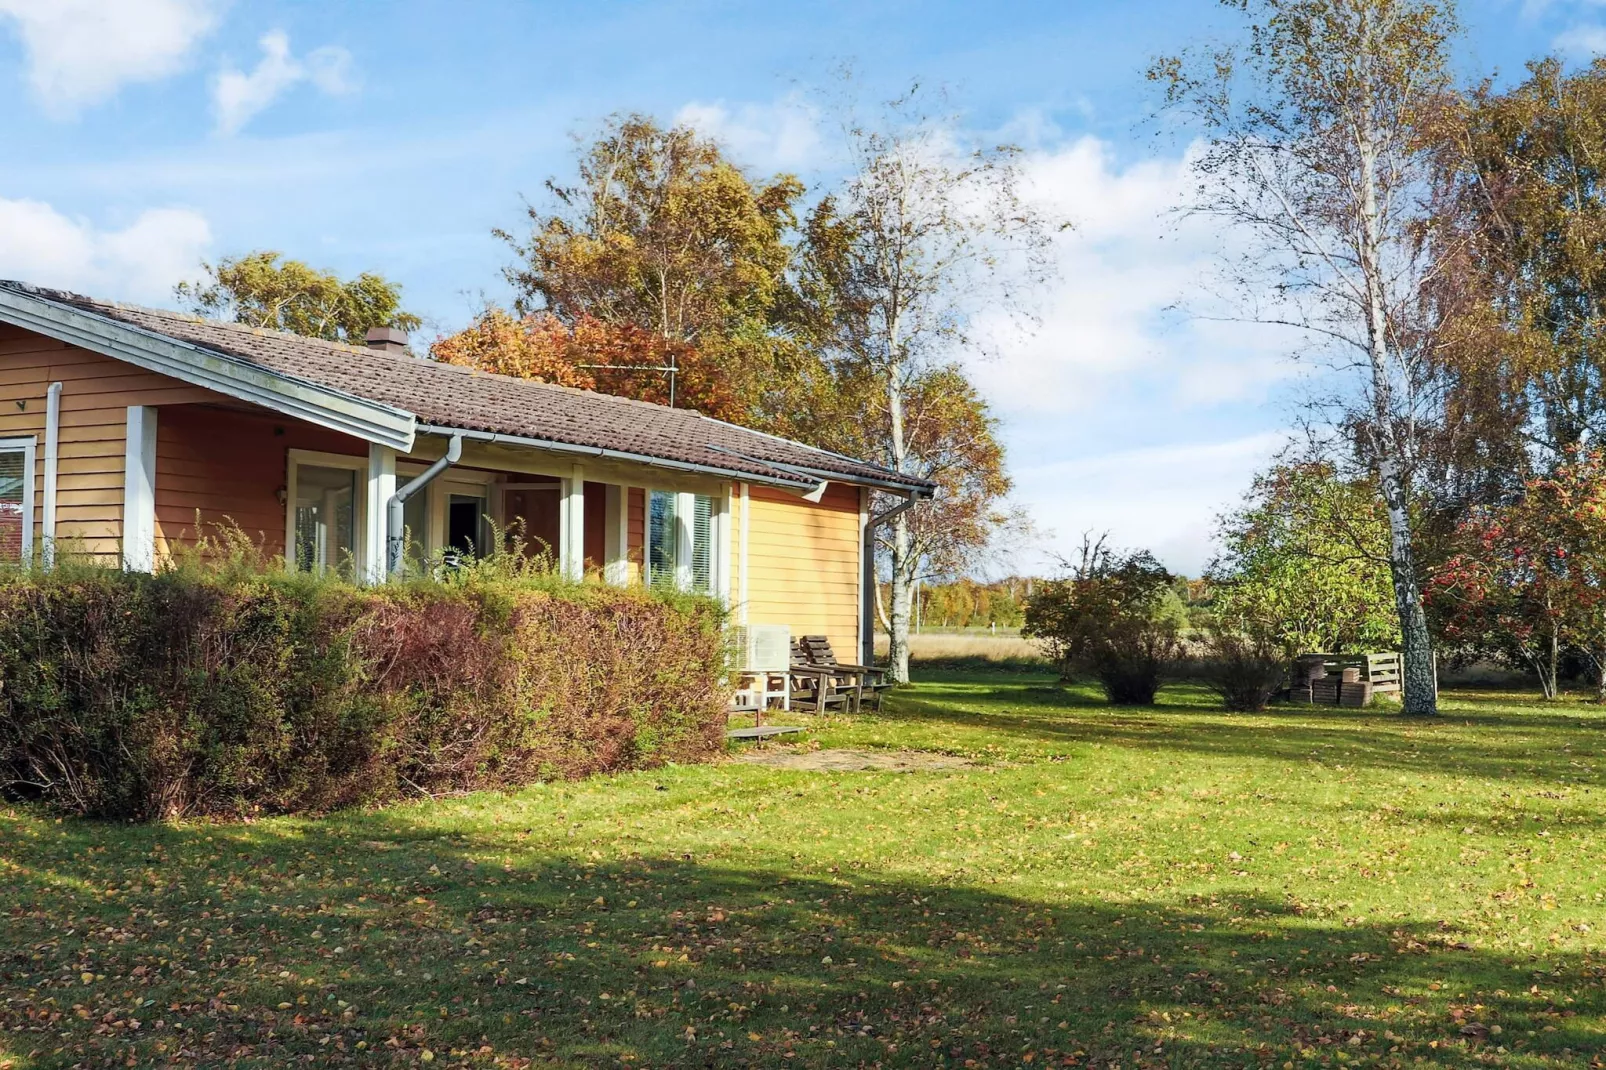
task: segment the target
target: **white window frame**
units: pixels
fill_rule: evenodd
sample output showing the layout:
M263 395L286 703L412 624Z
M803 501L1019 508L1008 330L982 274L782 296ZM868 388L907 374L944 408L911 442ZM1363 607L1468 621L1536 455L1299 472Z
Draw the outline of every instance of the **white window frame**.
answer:
M19 563L25 566L31 563L35 524L34 507L36 473L37 435L0 438L0 452L22 452L25 474L22 487L22 508L23 520Z
M674 566L675 586L682 590L690 590L695 549L693 527L694 499L699 496L709 498L711 503L709 528L711 589L704 593L719 599L728 605L730 601L730 495L727 487L713 493L649 488L645 488L644 544L643 562L646 582L652 583L652 523L651 506L653 493L672 494L675 498L675 543Z
M324 467L347 469L356 472L353 528L353 555L356 574L360 577L366 574L367 558L364 534L367 530L369 505L367 492L369 461L368 456L329 453L291 448L287 452L285 539L285 561L289 571L296 571L300 567L295 558L295 505L298 496L297 469L302 464Z

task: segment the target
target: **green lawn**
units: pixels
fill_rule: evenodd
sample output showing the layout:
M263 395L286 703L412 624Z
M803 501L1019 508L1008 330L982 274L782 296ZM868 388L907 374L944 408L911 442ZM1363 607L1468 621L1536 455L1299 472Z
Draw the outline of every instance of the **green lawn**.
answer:
M1606 717L1594 707L1482 694L1447 695L1447 716L1424 724L1378 710L1221 715L1200 692L1176 689L1159 709L1111 710L1042 676L942 675L893 700L886 714L823 721L811 739L825 748L908 748L974 759L974 766L918 772L812 772L738 763L675 769L308 820L144 828L54 820L24 808L0 809L0 1068L121 1065L748 1066L1587 1066L1606 1042L1606 811Z

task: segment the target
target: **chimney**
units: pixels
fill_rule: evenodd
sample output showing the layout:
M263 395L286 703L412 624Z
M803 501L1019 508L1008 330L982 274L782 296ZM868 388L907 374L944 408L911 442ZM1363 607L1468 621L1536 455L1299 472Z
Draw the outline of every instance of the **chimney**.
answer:
M393 327L374 327L366 331L365 342L368 348L389 353L405 353L408 341L408 333Z

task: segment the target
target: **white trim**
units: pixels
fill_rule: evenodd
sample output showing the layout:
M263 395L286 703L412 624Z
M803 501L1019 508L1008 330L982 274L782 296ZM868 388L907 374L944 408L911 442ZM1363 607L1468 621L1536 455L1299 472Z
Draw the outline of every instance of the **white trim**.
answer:
M156 563L155 473L158 409L153 406L128 406L126 422L124 491L122 513L122 556L124 569L133 572L154 572Z
M58 481L61 397L65 385L58 381L50 384L47 391L46 421L44 450L43 501L41 521L42 561L47 569L54 566Z
M727 483L724 493L714 499L710 527L714 558L711 563L712 581L717 597L728 607L732 601L731 571L732 556L730 543L732 528L730 515L731 499L730 488Z
M559 541L558 556L562 574L571 581L583 580L585 573L584 537L584 468L576 463L568 477L561 481L559 518Z
M859 659L862 664L874 665L874 624L870 614L872 604L869 600L871 593L866 584L873 581L873 548L868 541L871 494L870 488L860 486L859 493L860 498L858 553L860 558L858 572L857 597L857 619Z
M366 473L365 501L376 506L364 510L363 543L364 576L369 584L383 583L387 577L387 560L388 538L386 509L382 503L388 503L397 490L396 451L388 446L370 443Z
M285 558L287 567L293 571L299 567L295 557L295 503L298 495L297 468L301 465L347 469L366 477L369 465L368 457L291 448L287 450ZM356 483L353 524L353 551L355 571L359 575L366 575L365 534L368 522L367 479L359 478Z
M21 532L20 563L26 565L31 561L35 525L34 508L34 492L37 439L35 435L0 438L0 452L11 452L20 451L23 455L24 471L21 506L23 523Z
M33 294L0 285L0 320L23 328L158 373L322 426L409 452L414 442L416 421L412 413L265 368L253 362Z
M683 591L693 590L692 571L695 548L693 524L695 520L695 493L682 491L676 493L675 510L676 554L675 577L676 586Z
M743 481L740 485L740 505L738 567L738 600L736 610L739 622L744 625L748 623L748 604L750 596L749 569L750 514L751 507L750 485Z
M624 586L628 581L628 488L615 484L606 484L605 489L605 555L604 580L614 586Z

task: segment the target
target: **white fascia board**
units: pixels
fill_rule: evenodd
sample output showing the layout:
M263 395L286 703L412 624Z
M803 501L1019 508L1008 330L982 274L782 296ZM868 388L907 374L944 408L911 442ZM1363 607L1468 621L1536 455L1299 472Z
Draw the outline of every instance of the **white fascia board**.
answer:
M412 450L417 420L412 413L279 373L256 364L130 324L126 324L0 286L0 321L5 322L155 372L299 419L404 452Z

